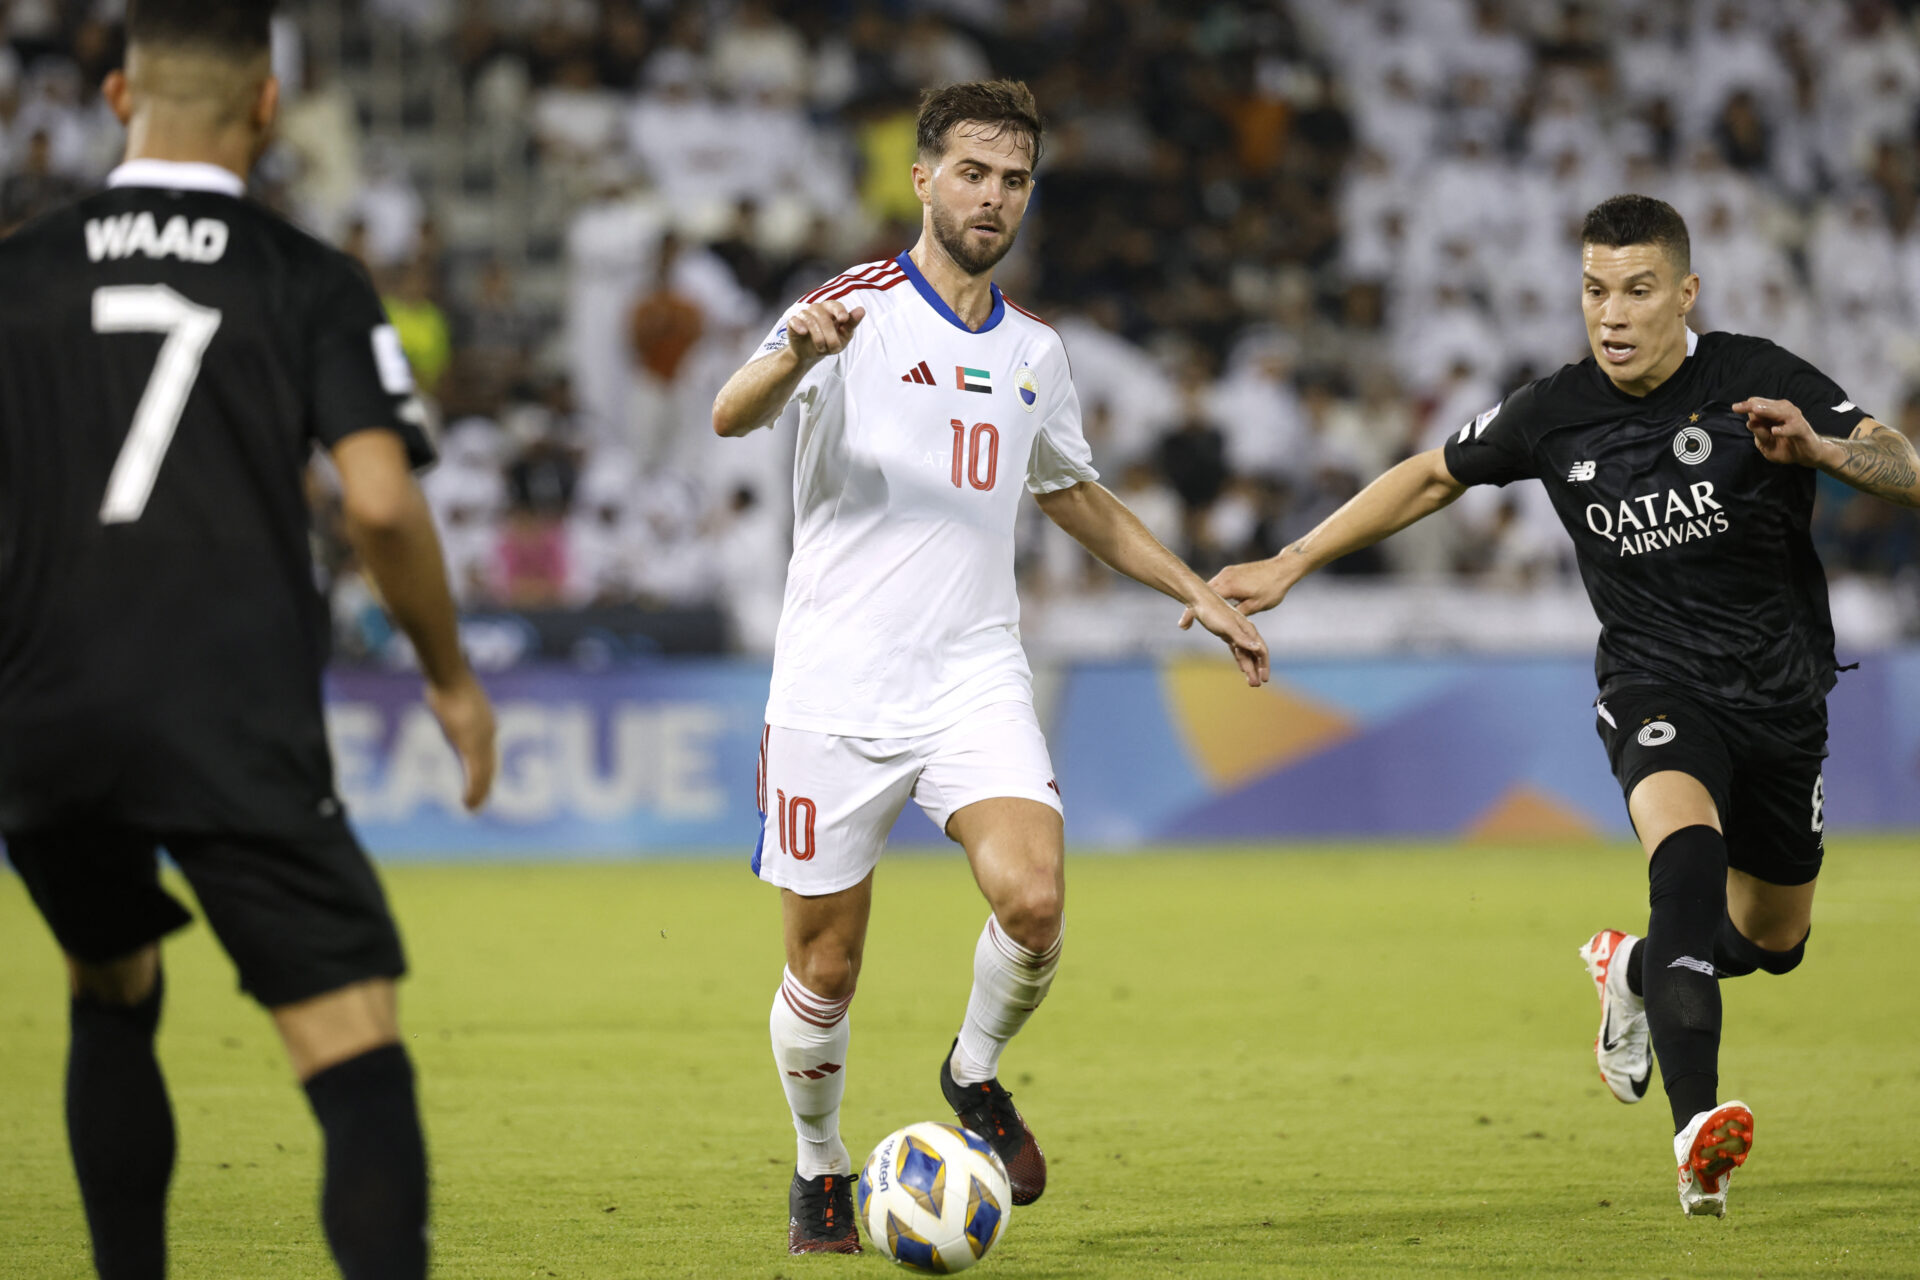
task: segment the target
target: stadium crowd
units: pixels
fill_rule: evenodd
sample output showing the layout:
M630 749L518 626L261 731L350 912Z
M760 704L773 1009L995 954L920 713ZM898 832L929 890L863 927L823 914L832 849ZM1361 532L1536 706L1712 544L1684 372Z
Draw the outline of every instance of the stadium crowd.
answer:
M1521 382L1586 353L1577 300L1577 226L1586 207L1622 189L1666 197L1689 219L1703 294L1695 325L1768 335L1827 370L1876 416L1920 438L1920 21L1911 2L1800 0L918 0L311 0L286 6L275 50L288 105L258 193L367 262L441 424L442 461L427 482L465 605L539 609L622 601L729 606L743 647L770 646L785 562L789 431L721 443L707 429L711 395L791 300L850 263L896 254L918 234L919 207L907 182L917 96L924 86L1001 74L1028 80L1049 117L1048 155L1026 232L998 276L1009 294L1054 322L1070 351L1097 465L1152 529L1203 568L1277 550L1401 456L1434 444ZM117 158L121 134L93 90L117 56L116 1L0 0L0 228L94 185ZM1536 486L1470 493L1450 514L1335 567L1350 574L1452 575L1515 588L1571 575L1571 547ZM407 118L445 105L379 82L378 48L396 42L451 83L468 129L503 139L528 176L513 192L470 177L434 182L367 104L390 91ZM1883 581L1915 600L1920 519L1823 480L1818 534L1831 573ZM1125 591L1036 514L1022 581L1039 600ZM457 231L473 204L514 199L563 211L555 236L480 247ZM341 541L323 538L343 619L367 605Z

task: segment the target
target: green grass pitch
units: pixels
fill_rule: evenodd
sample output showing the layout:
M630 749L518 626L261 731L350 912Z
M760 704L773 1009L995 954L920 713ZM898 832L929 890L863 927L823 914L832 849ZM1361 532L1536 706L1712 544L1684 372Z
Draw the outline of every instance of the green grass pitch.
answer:
M1685 1221L1676 1207L1664 1101L1623 1108L1604 1092L1589 1057L1596 1005L1574 950L1593 928L1645 921L1642 861L1625 847L1366 846L1073 858L1065 959L1049 1002L1005 1058L1003 1076L1049 1150L1052 1184L1041 1203L1017 1212L984 1277L1915 1277L1920 1266L1920 1001L1913 959L1920 873L1913 840L1834 840L1806 966L1789 977L1727 983L1723 1091L1756 1107L1758 1144L1723 1221ZM783 1241L792 1138L766 1045L765 1018L781 966L776 895L732 861L666 864L406 867L387 876L416 965L402 1002L436 1169L436 1274L448 1277L822 1277L882 1274L877 1258L787 1258ZM175 1277L331 1276L315 1217L316 1134L264 1015L234 994L227 964L200 925L169 945L169 1006L160 1041L182 1135L172 1208ZM944 1116L934 1072L964 1007L972 945L984 912L958 855L896 855L883 864L853 1039L844 1133L858 1155L899 1124ZM61 1127L62 970L17 880L0 875L0 1274L60 1280L91 1275Z

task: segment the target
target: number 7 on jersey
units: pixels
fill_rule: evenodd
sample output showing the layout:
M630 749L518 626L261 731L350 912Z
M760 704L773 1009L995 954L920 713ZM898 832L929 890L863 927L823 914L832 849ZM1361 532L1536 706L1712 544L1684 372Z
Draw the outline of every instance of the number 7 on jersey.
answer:
M165 285L103 286L93 293L92 326L95 333L161 333L166 335L127 436L110 475L99 517L103 524L136 522L143 512L201 366L204 355L222 321L221 311L196 305Z

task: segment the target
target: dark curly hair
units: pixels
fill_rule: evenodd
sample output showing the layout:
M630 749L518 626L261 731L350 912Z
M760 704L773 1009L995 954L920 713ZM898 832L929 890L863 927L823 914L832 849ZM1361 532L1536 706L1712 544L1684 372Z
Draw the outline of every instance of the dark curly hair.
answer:
M1613 247L1648 244L1661 248L1685 275L1690 269L1690 238L1684 219L1672 206L1656 198L1638 194L1620 194L1601 202L1586 215L1582 229L1582 243Z
M235 59L250 59L270 52L270 26L275 5L272 0L130 0L126 20L126 35L129 45L159 46L200 49Z
M992 126L989 136L996 138L1011 130L1027 140L1036 168L1042 151L1043 124L1031 90L1023 81L1001 80L957 83L924 92L917 127L917 146L922 157L936 157L945 151L951 130L962 123Z

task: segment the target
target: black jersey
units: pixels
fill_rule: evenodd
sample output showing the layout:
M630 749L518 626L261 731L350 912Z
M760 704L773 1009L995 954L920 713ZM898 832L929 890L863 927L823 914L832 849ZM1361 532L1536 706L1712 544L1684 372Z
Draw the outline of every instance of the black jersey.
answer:
M1633 397L1616 388L1591 357L1523 387L1447 440L1444 460L1455 478L1466 485L1539 478L1575 544L1580 572L1602 629L1595 666L1602 697L1631 684L1676 683L1729 708L1758 711L1801 706L1825 694L1835 682L1834 643L1825 580L1809 534L1816 479L1813 469L1767 462L1732 404L1754 396L1791 401L1821 435L1846 436L1867 414L1816 368L1763 338L1716 333L1689 337L1689 353L1677 371L1647 397Z
M396 431L416 465L432 460L403 354L364 272L351 260L243 197L239 179L209 166L138 161L116 171L109 189L45 216L0 242L0 828L18 829L82 819L178 830L267 830L335 804L320 694L329 623L315 583L303 476L313 448L368 428Z

